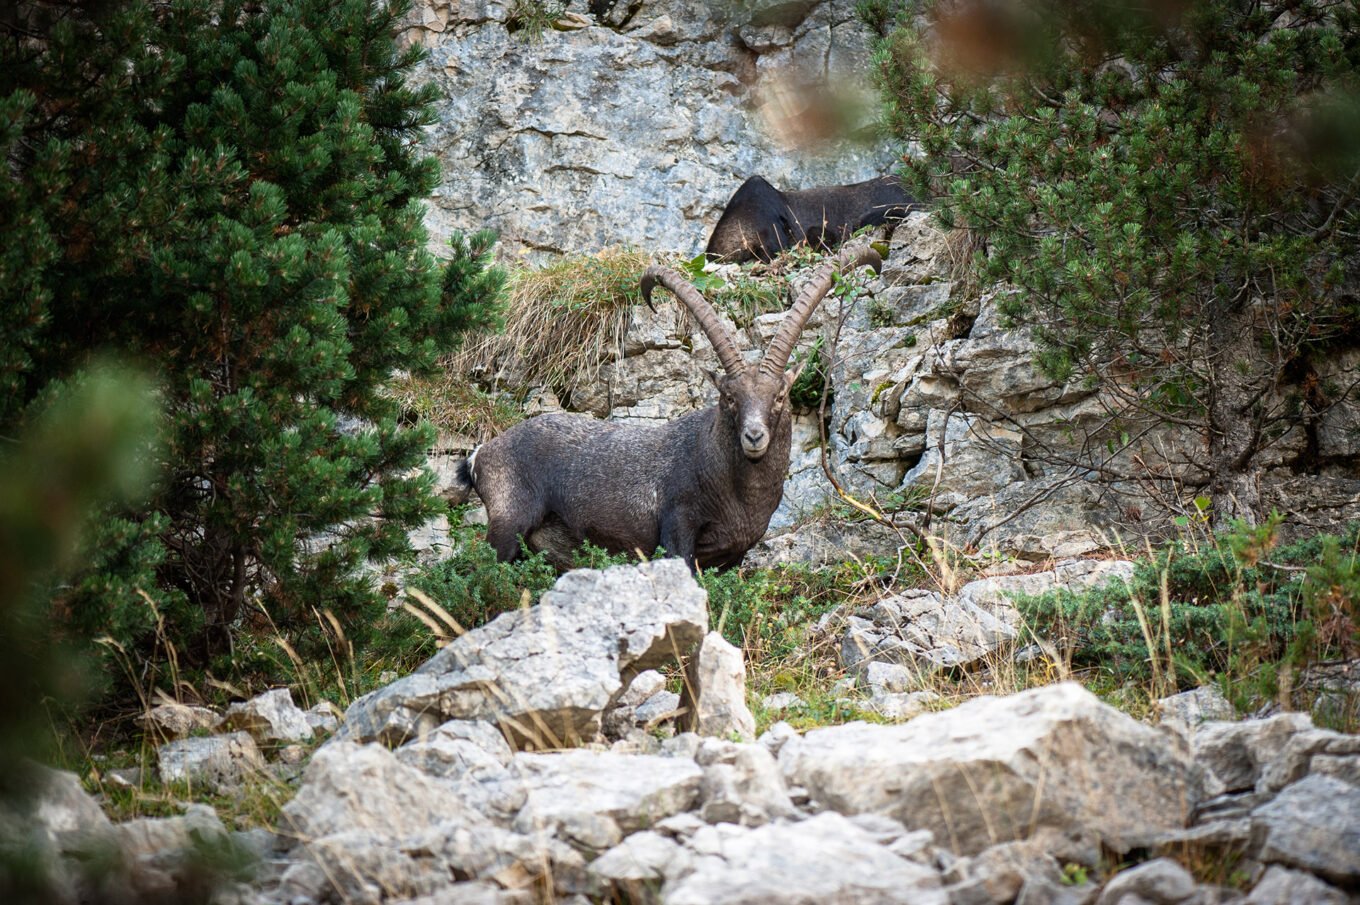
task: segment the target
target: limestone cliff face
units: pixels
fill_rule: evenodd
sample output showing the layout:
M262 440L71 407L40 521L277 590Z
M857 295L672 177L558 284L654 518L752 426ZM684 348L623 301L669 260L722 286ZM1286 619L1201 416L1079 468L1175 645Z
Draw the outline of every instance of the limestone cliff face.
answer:
M752 173L788 189L855 181L890 171L895 156L883 141L856 142L844 137L846 127L868 129L876 110L867 80L870 32L855 16L852 0L693 2L682 0L575 0L553 26L537 31L521 26L516 0L423 0L414 8L402 40L426 46L430 57L418 77L438 83L445 97L427 143L442 165L442 181L430 202L432 240L440 245L451 230L491 226L501 232L504 253L526 255L589 252L611 244L630 244L656 252L698 252L731 193ZM820 142L829 132L843 137Z

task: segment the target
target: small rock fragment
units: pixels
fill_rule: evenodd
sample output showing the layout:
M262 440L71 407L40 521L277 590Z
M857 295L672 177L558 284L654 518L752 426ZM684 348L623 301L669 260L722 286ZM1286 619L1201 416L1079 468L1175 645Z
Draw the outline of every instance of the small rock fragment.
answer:
M253 737L247 732L235 732L229 734L198 738L188 738L170 742L158 748L158 768L162 783L186 782L193 786L202 786L218 792L226 792L241 785L249 776L262 774L265 769L265 761Z
M729 643L717 632L710 632L703 640L690 665L691 674L687 692L691 686L698 700L688 704L693 710L687 717L690 726L701 735L752 741L755 736L755 719L745 702L745 668L741 651Z

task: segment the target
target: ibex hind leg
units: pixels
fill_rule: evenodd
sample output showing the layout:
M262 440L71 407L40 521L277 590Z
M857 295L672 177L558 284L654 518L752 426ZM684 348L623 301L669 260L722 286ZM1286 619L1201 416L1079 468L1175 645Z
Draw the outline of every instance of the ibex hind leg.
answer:
M519 558L521 551L521 538L530 537L533 532L543 521L545 512L540 502L520 497L507 499L495 498L486 500L488 515L487 541L495 551L499 560L503 562L511 562Z
M559 519L549 516L540 526L532 530L526 538L526 545L532 552L541 552L546 560L556 568L563 571L568 570L573 566L576 552L585 540L572 531Z

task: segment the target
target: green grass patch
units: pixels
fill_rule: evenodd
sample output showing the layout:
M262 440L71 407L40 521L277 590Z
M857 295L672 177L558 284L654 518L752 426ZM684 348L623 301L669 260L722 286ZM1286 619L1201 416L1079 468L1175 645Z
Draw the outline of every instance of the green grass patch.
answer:
M1022 615L1034 634L1049 641L1074 669L1099 670L1113 686L1144 686L1153 697L1215 681L1240 710L1249 711L1288 692L1291 677L1315 662L1354 657L1360 648L1360 525L1352 524L1340 535L1320 535L1287 545L1278 544L1281 519L1276 515L1257 528L1240 527L1229 533L1197 540L1180 538L1136 564L1133 579L1078 593L1062 590L1016 601Z

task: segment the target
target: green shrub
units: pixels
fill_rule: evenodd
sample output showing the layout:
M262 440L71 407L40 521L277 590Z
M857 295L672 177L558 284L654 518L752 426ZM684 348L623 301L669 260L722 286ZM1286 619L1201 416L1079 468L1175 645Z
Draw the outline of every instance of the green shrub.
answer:
M747 649L748 659L765 658L778 660L803 652L807 628L821 616L860 592L862 583L878 572L883 564L870 557L862 561L815 568L802 564L786 564L769 568L720 572L706 571L700 576L700 584L708 591L711 628L721 632L730 643Z
M1171 4L1099 0L860 0L860 16L890 33L875 49L890 131L907 147L900 172L911 194L929 200L943 225L964 227L983 242L971 257L976 279L1014 286L996 300L1003 318L1032 327L1042 347L1038 364L1059 379L1114 380L1120 397L1144 417L1166 417L1204 435L1214 526L1265 518L1259 478L1275 439L1335 402L1312 383L1338 349L1353 345L1358 311L1354 285L1360 208L1353 198L1360 144L1360 18L1354 4L1291 0L1179 0Z
M486 542L481 528L469 528L456 533L454 541L454 551L448 558L421 571L410 581L411 586L423 591L442 607L466 630L481 626L502 613L518 608L528 594L528 603L536 603L540 594L551 587L557 578L557 571L539 554L531 555L510 563L498 562L494 549Z
M824 395L831 392L827 381L826 364L823 354L823 338L819 335L812 343L807 351L796 356L795 367L802 367L789 392L789 401L795 409L815 410L820 407ZM826 403L830 404L831 398L828 394Z
M1035 635L1055 643L1076 667L1097 667L1122 680L1165 682L1159 693L1217 678L1241 705L1275 695L1279 668L1284 665L1292 669L1354 651L1360 624L1360 562L1355 551L1360 540L1360 523L1350 525L1341 537L1322 535L1274 549L1280 518L1276 515L1260 527L1238 527L1205 546L1176 541L1136 565L1132 579L1081 592L1061 590L1017 600L1018 609Z
M146 366L167 419L164 446L154 455L163 475L152 498L101 523L84 571L53 593L52 608L69 631L110 635L134 662L174 645L181 664L230 675L242 626L280 630L304 657L325 655L314 613L330 611L361 646L383 608L362 566L409 555L407 533L442 509L423 459L433 431L403 422L400 404L384 390L394 371L429 372L465 329L492 321L501 278L489 265L490 235L455 239L451 264L441 267L428 252L422 205L437 181L437 163L417 147L422 128L434 119L435 88L407 80L421 52L397 49L393 37L402 5L353 0L283 0L265 4L228 0L114 0L91 12L79 3L55 17L49 4L24 4L0 53L0 145L8 166L0 195L0 434L14 436L36 417L45 388L67 378L105 348Z

